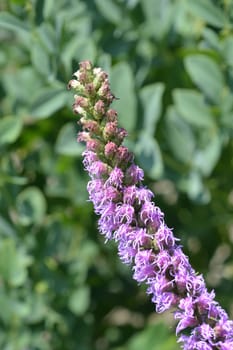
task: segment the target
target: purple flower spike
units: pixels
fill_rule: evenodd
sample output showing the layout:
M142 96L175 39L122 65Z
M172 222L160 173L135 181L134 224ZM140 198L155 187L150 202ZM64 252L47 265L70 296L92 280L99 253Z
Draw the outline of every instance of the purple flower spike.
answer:
M145 173L134 163L133 155L122 143L127 134L125 130L118 127L117 112L109 107L115 98L111 91L107 74L99 68L93 68L89 61L80 62L80 69L73 74L75 78L69 82L68 87L75 90L75 101L73 105L74 113L80 116L79 122L83 129L79 135L78 140L86 143L86 150L83 154L84 158L83 162L85 170L89 173L91 179L87 186L90 199L93 203L95 212L100 216L98 223L99 231L105 236L106 241L112 239L117 242L119 258L125 263L132 265L133 277L138 283L145 283L157 312L162 312L171 308L174 312L174 317L178 322L176 329L178 340L183 350L233 350L233 321L229 320L228 315L215 300L214 291L208 293L203 277L195 272L173 234L164 221L164 214L152 201L153 193L141 184Z

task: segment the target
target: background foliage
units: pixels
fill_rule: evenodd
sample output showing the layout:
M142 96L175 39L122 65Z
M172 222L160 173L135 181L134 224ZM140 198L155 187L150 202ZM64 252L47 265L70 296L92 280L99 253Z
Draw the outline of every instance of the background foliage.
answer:
M109 72L113 91L120 99L114 103L119 112L121 124L129 131L128 145L136 154L137 161L146 172L146 184L157 193L157 202L165 212L169 226L174 227L195 269L205 275L209 288L215 288L218 299L233 317L232 291L233 287L233 189L232 185L233 159L233 0L10 0L1 0L0 5L0 92L1 98L0 117L0 349L5 350L136 350L144 348L148 350L174 350L179 348L176 344L171 314L156 315L143 287L139 287L131 280L131 272L119 262L114 244L104 245L96 230L96 221L91 204L87 201L86 184L88 180L82 169L81 156L83 147L75 142L77 130L75 118L71 113L72 94L66 91L66 85L80 60L89 59Z

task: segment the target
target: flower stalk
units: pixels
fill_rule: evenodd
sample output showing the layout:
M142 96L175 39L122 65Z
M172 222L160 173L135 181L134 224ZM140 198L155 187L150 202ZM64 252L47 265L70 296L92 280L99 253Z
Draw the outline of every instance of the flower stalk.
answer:
M132 266L133 278L139 283L145 283L147 287L147 292L159 313L169 309L173 310L174 317L177 321L176 332L179 342L183 350L191 350L195 349L204 350L233 350L233 321L229 320L228 315L215 300L214 291L208 292L202 275L198 275L191 266L188 258L183 252L178 240L174 235L172 230L165 224L163 212L153 202L153 193L143 185L144 174L142 169L134 163L134 155L122 144L128 133L118 125L117 112L109 107L115 98L111 91L107 74L99 68L94 68L89 61L82 61L79 66L79 70L74 73L74 77L67 86L75 91L73 110L78 116L82 130L78 136L78 140L86 143L86 149L83 154L84 158L83 164L91 179L87 186L90 200L93 202L95 213L100 216L98 223L100 233L105 236L106 241L111 239L117 241L119 257L124 263Z

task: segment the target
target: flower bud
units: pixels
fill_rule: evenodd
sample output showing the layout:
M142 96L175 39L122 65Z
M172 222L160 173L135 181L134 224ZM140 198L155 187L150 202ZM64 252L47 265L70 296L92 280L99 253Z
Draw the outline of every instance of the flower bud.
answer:
M106 141L107 140L108 140L115 137L116 136L117 126L117 122L107 122L105 126L103 131L103 135Z
M81 69L90 71L91 69L92 71L92 65L90 61L89 60L85 60L79 63L80 70Z
M102 119L99 117L103 117L103 116L105 113L105 105L103 101L101 100L99 100L95 103L94 107L95 117L98 119Z
M95 88L93 83L87 83L85 86L85 92L87 96L92 96L96 93Z
M113 142L109 141L111 142L108 142L105 146L104 153L106 157L110 157L110 158L114 156L116 154L117 150L117 145Z
M78 80L74 79L73 79L69 81L67 85L67 88L70 89L72 88L75 89L79 86L80 86L80 82Z
M117 111L113 109L109 109L106 113L106 117L108 122L115 122L117 121L117 117L118 115Z
M117 163L123 165L121 166L127 167L128 163L133 160L133 156L132 152L129 151L127 147L123 146L119 146L121 147L118 147L115 159L116 159Z
M97 153L101 152L103 148L102 144L99 140L95 139L91 139L91 137L86 143L86 147L88 151L92 151Z
M84 129L92 133L97 134L100 132L100 128L98 123L96 121L92 120L87 120L86 118L82 118L81 117L80 122L83 128Z

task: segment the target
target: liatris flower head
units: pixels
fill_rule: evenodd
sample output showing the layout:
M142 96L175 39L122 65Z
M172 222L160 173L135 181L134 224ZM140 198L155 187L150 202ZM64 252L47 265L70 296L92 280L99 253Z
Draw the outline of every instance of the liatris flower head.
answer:
M176 329L178 340L183 350L233 350L233 322L229 319L227 314L214 299L215 295L213 291L208 292L203 277L195 272L170 228L165 224L163 211L152 201L153 193L143 185L144 171L134 163L134 155L122 144L128 132L118 126L117 112L109 107L115 98L111 91L107 74L99 68L94 68L89 61L82 61L79 66L79 70L73 74L75 78L69 82L68 87L75 90L75 101L73 105L74 113L79 116L79 122L83 130L79 133L78 140L86 143L86 149L83 154L84 158L83 162L85 170L89 173L91 179L87 186L90 199L93 203L95 212L99 217L98 225L100 233L105 236L106 241L113 239L118 245L118 255L123 262L132 266L133 278L139 283L145 283L149 294L157 312L162 312L169 309L173 310L174 317L178 322Z

